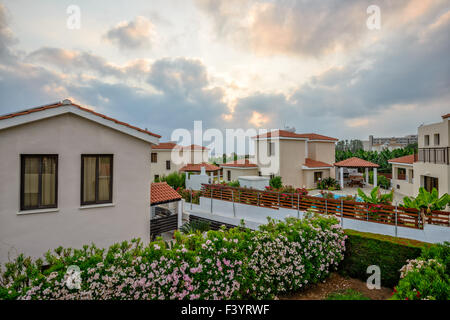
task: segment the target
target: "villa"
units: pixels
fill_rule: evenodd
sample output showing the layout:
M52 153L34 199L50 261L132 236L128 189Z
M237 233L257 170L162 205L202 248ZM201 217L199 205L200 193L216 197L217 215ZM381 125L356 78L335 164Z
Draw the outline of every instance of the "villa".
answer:
M392 184L395 190L400 193L407 196L417 196L420 187L424 187L428 191L436 188L440 196L450 191L450 162L449 158L450 154L450 114L442 115L442 121L440 122L427 125L423 125L418 128L418 155L409 156L388 160L392 165L393 178L392 179Z
M335 171L332 166L335 161L335 144L338 139L313 133L302 134L296 133L291 130L278 130L253 137L255 141L256 165L257 163L261 175L270 177L277 176L281 176L283 184L298 187L315 188L320 180L329 177L335 178Z
M159 144L159 135L119 121L73 103L69 99L59 102L5 115L0 117L0 180L4 182L0 186L0 255L2 262L19 253L36 257L57 246L78 247L92 242L101 247L106 247L114 243L139 237L145 241L150 239L150 195L151 167L150 156L152 147Z
M174 142L164 142L152 147L151 160L151 169L153 180L160 178L174 172L179 172L182 167L188 164L199 164L208 161L208 155L209 149L205 147L193 144L189 146L182 146L178 145Z

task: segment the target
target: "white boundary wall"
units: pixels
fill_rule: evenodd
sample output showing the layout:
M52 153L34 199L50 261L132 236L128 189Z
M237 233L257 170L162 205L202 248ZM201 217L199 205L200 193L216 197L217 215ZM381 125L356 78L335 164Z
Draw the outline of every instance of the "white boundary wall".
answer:
M302 218L306 212L291 209L281 208L278 210L243 204L220 200L200 197L200 205L184 203L184 211L188 214L194 214L209 219L220 221L231 224L238 225L243 218L246 226L252 229L256 229L259 225L267 223L267 216L277 220L282 220L287 217L297 217ZM450 241L450 227L431 225L425 225L423 230L397 226L397 236L395 226L346 218L343 218L343 228L366 232L374 233L412 239L432 243ZM212 215L211 212L211 203L212 205Z

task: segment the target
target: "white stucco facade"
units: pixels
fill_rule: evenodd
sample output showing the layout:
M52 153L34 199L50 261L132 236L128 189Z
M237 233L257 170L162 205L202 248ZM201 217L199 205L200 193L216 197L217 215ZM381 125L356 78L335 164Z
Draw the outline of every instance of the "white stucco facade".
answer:
M144 140L71 113L64 113L55 116L7 128L0 126L0 262L5 262L9 256L13 257L20 253L34 257L40 257L48 250L59 246L79 248L86 244L94 243L99 247L106 247L114 243L139 237L144 241L149 241L150 199L150 184L151 180L150 161L151 143ZM58 167L57 208L20 212L20 154L58 154ZM113 154L112 204L80 206L81 178L81 154Z

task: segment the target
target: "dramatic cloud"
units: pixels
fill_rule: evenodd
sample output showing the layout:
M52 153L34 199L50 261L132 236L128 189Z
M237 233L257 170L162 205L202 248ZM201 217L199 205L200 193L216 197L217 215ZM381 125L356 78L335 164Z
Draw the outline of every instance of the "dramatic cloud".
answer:
M0 59L5 60L12 60L12 54L9 48L9 46L15 43L15 38L11 30L9 29L7 20L8 18L8 14L6 9L3 4L0 3Z
M21 47L8 24L8 11L0 4L0 114L55 101L68 97L100 112L161 134L167 141L175 128L192 129L194 120L203 120L203 128L280 128L293 125L300 132L316 132L341 138L366 138L369 134L390 135L414 133L422 122L435 122L447 111L450 94L450 36L450 12L447 1L412 0L380 1L382 30L369 33L365 24L368 1L326 1L279 1L235 0L215 2L198 0L202 12L186 14L192 29L199 31L194 42L188 44L196 50L190 51L175 44L168 49L162 46L147 56L130 51L126 61L114 50L96 47L91 43L66 47L50 41ZM152 45L154 28L137 18L110 30L108 39L122 48L144 48ZM246 81L242 78L279 79L278 65L289 71L289 87L259 87L260 82ZM299 61L311 61L320 66L305 76L297 77L304 72ZM220 63L229 59L239 64L239 72L223 69ZM206 11L214 23L202 21L195 24ZM24 32L26 24L20 24L25 39L29 42L30 35ZM211 25L218 44L211 44ZM90 39L96 39L102 33L100 28ZM76 38L81 34L70 32L66 36ZM163 26L167 32L177 24ZM339 59L334 54L337 50L343 53ZM210 51L217 55L211 60ZM11 18L21 15L19 10Z
M293 0L276 1L254 0L225 1L215 0L196 0L197 5L212 18L217 36L259 54L269 55L282 54L316 57L349 49L361 44L367 37L372 35L366 26L366 22L369 16L366 10L374 2L369 0L331 0L319 1L303 0L299 1ZM383 26L391 26L401 23L405 23L421 15L428 10L432 3L428 0L399 0L394 2L390 1L380 1L375 4L380 7ZM444 5L442 0L434 3Z
M128 77L142 77L149 71L149 62L142 60L135 60L130 62L124 66L119 66L109 63L105 58L86 52L62 49L58 48L43 47L27 55L26 60L27 62L38 63L56 68L60 71L66 73L76 72L96 74L102 76L112 76L121 79Z
M137 16L133 21L126 22L128 21L121 22L116 26L111 29L106 33L105 38L116 45L122 49L133 49L146 48L150 48L155 35L155 30L154 25L146 18L141 16Z

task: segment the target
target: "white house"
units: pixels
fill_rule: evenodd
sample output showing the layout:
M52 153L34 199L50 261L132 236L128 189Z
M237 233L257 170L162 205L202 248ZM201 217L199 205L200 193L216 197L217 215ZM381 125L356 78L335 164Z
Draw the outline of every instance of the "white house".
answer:
M84 244L94 243L101 248L117 242L139 237L148 242L150 234L150 185L151 181L150 164L151 146L159 143L159 135L116 120L75 104L68 100L6 115L0 117L0 263L20 253L37 257L49 250L59 246L80 248Z

